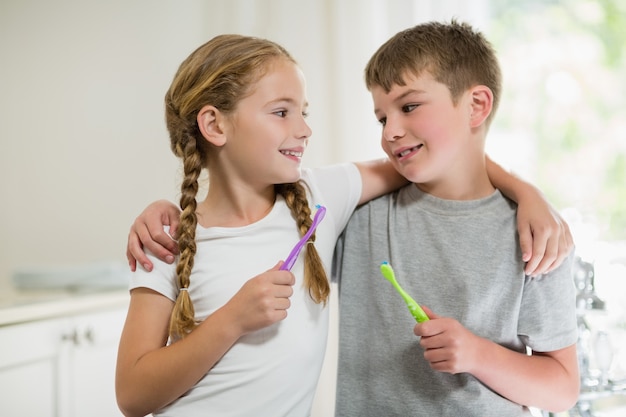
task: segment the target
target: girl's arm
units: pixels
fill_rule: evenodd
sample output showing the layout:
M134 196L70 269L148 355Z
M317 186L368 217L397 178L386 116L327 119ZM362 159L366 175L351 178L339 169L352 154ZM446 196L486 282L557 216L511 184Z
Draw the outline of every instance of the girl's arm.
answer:
M129 309L119 345L116 372L116 394L119 407L126 417L144 416L158 410L181 396L197 383L220 359L242 335L267 326L286 318L295 279L289 271L279 271L281 261L271 269L251 279L222 307L209 316L184 338L166 346L170 316L174 303L166 297L147 288L132 289Z
M355 163L360 173L362 181L362 188L361 197L358 204L361 205L373 199L395 190L409 183L406 178L399 174L388 159L382 159Z
M505 195L518 204L517 220L523 259L527 263L525 270L526 275L536 276L549 272L559 266L574 248L574 242L567 223L547 201L537 188L506 171L486 156L488 174L491 182L497 188Z

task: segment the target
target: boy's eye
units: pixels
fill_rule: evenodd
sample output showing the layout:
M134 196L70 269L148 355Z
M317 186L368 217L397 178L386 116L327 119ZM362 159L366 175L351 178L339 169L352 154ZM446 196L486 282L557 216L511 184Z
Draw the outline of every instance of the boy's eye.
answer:
M402 105L402 110L404 113L408 113L412 111L419 106L417 105L419 104L408 104L403 106Z
M278 110L273 113L282 118L283 118L287 116L287 110Z
M377 121L383 126L387 125L386 124L387 118L385 117L381 118Z

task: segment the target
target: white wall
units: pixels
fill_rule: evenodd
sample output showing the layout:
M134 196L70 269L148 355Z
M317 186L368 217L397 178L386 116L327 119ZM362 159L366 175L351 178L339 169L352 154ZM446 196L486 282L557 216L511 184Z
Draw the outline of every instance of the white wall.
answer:
M175 194L177 162L169 150L163 122L162 97L176 67L189 50L208 36L203 17L203 1L187 2L189 9L185 10L172 2L162 2L155 8L152 1L2 0L0 4L0 49L2 60L0 67L0 138L2 145L0 156L0 228L2 235L0 254L0 283L6 283L12 270L31 265L51 265L124 258L125 237L133 217L149 202L159 197L171 198Z

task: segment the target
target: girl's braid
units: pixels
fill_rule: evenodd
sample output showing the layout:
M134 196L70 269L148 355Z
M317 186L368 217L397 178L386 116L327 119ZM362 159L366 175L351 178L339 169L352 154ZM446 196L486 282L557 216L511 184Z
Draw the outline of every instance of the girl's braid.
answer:
M316 237L315 231L308 241L306 246L305 261L304 282L309 291L310 296L317 303L321 302L326 303L330 292L330 288L327 276L323 264L314 244ZM304 187L299 181L295 183L276 185L276 191L282 195L296 220L297 226L302 237L312 225L311 210L309 206Z

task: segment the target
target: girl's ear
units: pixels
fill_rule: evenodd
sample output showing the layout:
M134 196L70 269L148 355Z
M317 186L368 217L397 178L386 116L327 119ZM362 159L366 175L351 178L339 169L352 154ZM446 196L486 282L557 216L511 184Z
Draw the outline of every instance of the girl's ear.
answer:
M478 127L486 121L491 112L493 104L493 95L491 89L483 85L478 85L473 88L471 94L471 107L472 109L470 119L470 126L473 128Z
M212 144L216 146L223 146L226 142L226 136L223 129L224 115L216 108L210 105L206 105L198 112L197 121L200 131L204 138Z

